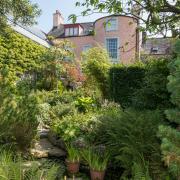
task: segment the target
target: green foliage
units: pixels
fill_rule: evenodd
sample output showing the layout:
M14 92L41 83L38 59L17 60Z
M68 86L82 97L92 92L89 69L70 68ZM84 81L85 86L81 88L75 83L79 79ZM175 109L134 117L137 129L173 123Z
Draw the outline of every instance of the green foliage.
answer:
M54 122L52 128L58 135L60 137L66 142L71 142L76 140L79 138L92 138L90 133L93 131L93 128L96 121L95 112L94 114L90 113L85 113L87 114L81 113L74 113L76 114L64 116L63 118Z
M32 163L31 166L26 166L26 164L20 156L16 157L13 157L11 153L3 151L1 152L0 153L0 179L3 180L11 179L14 180L23 180L27 179L32 180L42 180L40 179L49 180L53 180L57 177L57 173L58 167L53 165L51 168L45 171L40 169L36 163Z
M89 83L92 83L92 90L94 87L94 85L98 87L102 94L103 98L107 98L108 96L108 73L110 66L110 61L107 53L106 50L103 49L99 47L94 47L96 48L92 48L85 53L83 55L83 70L87 78L87 81L89 81Z
M152 179L164 179L165 175L166 174L161 161L161 156L159 140L156 135L158 130L158 126L163 123L163 115L158 111L144 111L126 110L122 111L117 108L110 110L103 114L98 118L100 122L97 127L96 134L96 143L98 142L107 146L107 147L111 153L111 160L114 166L125 169L122 175L122 177L136 176L139 172L145 176L150 175ZM135 171L139 169L138 173Z
M43 54L41 58L41 66L34 72L36 75L36 80L35 84L36 88L41 90L43 89L49 91L56 90L58 94L62 93L63 89L63 85L60 79L64 74L65 73L65 69L63 65L63 63L67 56L68 57L73 57L74 55L67 47L71 48L73 44L68 41L60 41L52 47L47 50Z
M22 95L18 95L12 94L8 97L5 98L2 103L0 109L0 120L1 118L0 125L0 130L1 136L0 138L3 143L15 143L21 150L25 149L30 146L32 140L35 136L36 135L37 127L39 123L38 121L38 117L37 117L39 112L38 101L35 95L36 94L30 94Z
M79 162L80 160L80 154L79 150L72 145L70 144L66 144L66 148L68 155L67 160L70 162Z
M78 98L75 103L75 105L78 109L80 112L87 112L91 110L93 110L93 107L94 109L96 105L94 100L90 97L80 97L82 98Z
M13 0L15 1L9 0L5 0L7 1L1 1L0 4L0 21L1 31L2 29L2 25L5 25L9 16L8 17L9 13L13 22L19 22L25 24L33 24L35 21L35 17L39 15L40 14L40 10L38 8L37 4L33 4L31 1L27 0Z
M36 94L37 98L38 97L40 105L39 104L39 108L38 121L50 126L54 124L53 123L57 121L61 121L63 117L68 116L74 115L77 111L77 109L74 102L76 98L76 92L64 92L60 95L55 91L37 91Z
M108 153L100 152L94 149L89 147L88 149L84 149L82 152L82 156L85 161L87 162L90 167L91 170L100 171L104 171L106 170L109 158L109 157Z
M122 1L118 0L106 0L102 2L103 1L97 0L86 0L85 2L77 1L76 2L76 6L85 8L81 13L81 15L86 16L90 14L95 11L96 12L103 13L116 14L120 14L131 15L136 18L142 21L144 26L140 28L145 29L149 31L152 32L152 31L157 33L165 31L165 35L167 35L167 27L172 30L177 31L178 36L179 29L178 29L180 14L179 16L180 2L178 1L171 1L163 0L153 1L139 0L141 1L133 0ZM74 21L75 22L77 20L77 16L73 14L68 17ZM143 12L144 12L148 15L147 16L143 16ZM145 28L144 27L146 24Z
M165 59L161 59L155 60L157 59L153 59L149 61L148 61L145 66L145 75L144 77L141 81L141 87L134 92L133 95L133 106L139 109L155 109L157 108L164 109L171 106L170 98L170 94L167 90L166 88L167 80L167 76L169 75L169 71L167 65L169 60Z
M110 90L109 93L112 100L119 103L123 107L128 107L132 105L132 99L134 95L135 90L141 87L143 77L144 77L145 70L143 65L141 64L135 64L137 65L125 66L121 65L112 67L110 70L109 75Z
M16 80L24 74L25 72L32 71L38 67L40 66L40 59L42 55L45 51L45 48L24 37L21 35L8 28L6 28L6 33L0 35L0 72L1 76L8 78L12 80Z
M178 179L180 176L180 133L179 129L180 125L180 40L178 40L175 45L174 49L176 54L176 58L170 63L169 67L171 72L169 76L168 77L168 81L169 79L167 86L168 90L171 94L171 102L176 106L172 109L167 109L165 112L169 121L170 121L170 126L160 126L159 130L160 130L159 134L162 139L162 147L161 147L163 155L163 159L168 167L173 176Z

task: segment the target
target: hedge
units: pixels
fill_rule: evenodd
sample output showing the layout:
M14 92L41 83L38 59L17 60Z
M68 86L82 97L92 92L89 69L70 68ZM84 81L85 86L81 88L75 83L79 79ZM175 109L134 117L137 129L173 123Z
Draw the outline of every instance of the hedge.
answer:
M143 80L145 73L145 69L143 65L139 65L127 66L118 65L111 68L109 74L109 84L110 96L112 100L118 103L120 103L121 106L125 108L126 107L131 106L132 102L132 97L135 91L136 90L141 87L141 84Z

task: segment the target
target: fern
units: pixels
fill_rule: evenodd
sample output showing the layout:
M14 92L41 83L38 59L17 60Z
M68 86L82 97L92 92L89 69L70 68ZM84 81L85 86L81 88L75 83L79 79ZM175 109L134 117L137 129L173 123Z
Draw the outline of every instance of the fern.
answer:
M166 173L161 160L160 145L159 140L156 135L158 130L158 126L163 123L163 117L159 111L137 111L130 109L125 111L119 110L112 110L100 116L100 122L101 122L97 128L97 138L100 144L105 144L109 149L113 163L118 163L120 167L124 169L123 177L133 177L134 169L140 168L139 166L148 162L148 168L147 165L143 165L139 173L144 173L142 174L146 175L148 171L150 175L153 179L158 179L158 178L162 179Z
M10 180L8 179L17 180L53 180L56 178L58 169L59 167L54 165L49 169L47 170L39 169L38 165L36 163L32 163L31 166L32 167L26 167L24 164L23 160L20 156L16 157L13 157L11 153L5 151L1 151L3 152L0 152L0 179L3 180Z

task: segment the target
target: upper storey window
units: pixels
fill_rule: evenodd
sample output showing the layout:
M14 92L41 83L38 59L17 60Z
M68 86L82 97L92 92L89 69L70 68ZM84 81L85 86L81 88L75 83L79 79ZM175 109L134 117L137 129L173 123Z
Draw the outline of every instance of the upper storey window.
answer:
M116 31L118 28L118 22L117 18L114 17L109 19L106 21L106 31Z
M77 36L78 34L78 27L74 27L70 28L65 28L65 36Z

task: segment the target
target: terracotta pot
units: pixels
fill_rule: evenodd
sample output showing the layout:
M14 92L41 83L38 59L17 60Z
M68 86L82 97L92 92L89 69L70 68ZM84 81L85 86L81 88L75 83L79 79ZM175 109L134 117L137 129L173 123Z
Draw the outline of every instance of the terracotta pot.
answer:
M66 159L66 164L68 172L72 174L75 174L79 172L79 168L80 164L79 162L71 162L67 160Z
M105 175L105 171L100 171L90 170L91 178L91 180L104 180Z

